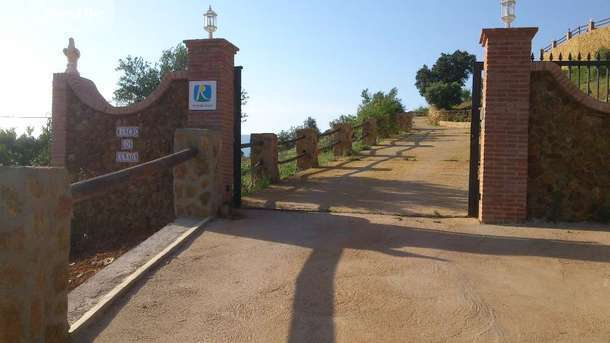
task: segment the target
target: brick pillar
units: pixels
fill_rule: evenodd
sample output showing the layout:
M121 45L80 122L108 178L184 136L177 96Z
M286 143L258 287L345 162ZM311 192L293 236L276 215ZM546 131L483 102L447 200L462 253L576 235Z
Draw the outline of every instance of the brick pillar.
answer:
M510 29L483 29L481 43L484 48L483 111L481 130L480 184L481 199L479 205L479 220L484 223L515 222L525 220L527 215L526 207L528 163L528 127L531 67L531 42L538 28L514 28Z
M218 155L221 148L221 144L218 133L208 130L207 129L177 129L174 138L174 152L193 147L199 151L198 155L193 159L177 166L174 170L174 206L176 217L189 217L204 218L217 215L223 200L219 189L220 185L217 181L218 175Z
M65 168L0 167L0 250L0 342L68 342L67 306L69 253L70 247L70 224L72 213L72 201L70 193L70 180Z
M333 147L333 152L335 156L347 156L351 154L352 150L352 137L353 131L351 125L344 123L338 124L332 129L338 129L340 130L333 135L333 142L339 142Z
M276 135L272 133L262 133L260 134L251 134L251 163L253 184L264 178L268 178L270 182L274 183L279 181L278 158L278 140ZM260 168L256 166L260 164Z
M305 153L305 156L297 160L297 166L298 170L305 170L310 168L314 168L319 166L318 161L318 139L317 134L315 130L310 128L303 129L296 130L297 137L304 137L304 139L297 141L296 146L296 150L297 154Z
M368 146L372 146L376 144L377 142L377 123L376 119L372 118L369 118L363 122L362 130L363 138L364 136L363 141L364 145Z
M187 71L189 81L216 81L217 87L216 99L217 103L216 110L196 111L189 110L188 121L188 126L194 128L206 128L219 132L221 143L221 151L219 155L219 179L224 202L230 201L232 195L233 179L233 132L234 104L233 100L234 88L234 56L239 49L225 39L199 39L184 41L188 51ZM189 97L193 96L190 91Z
M67 122L68 102L68 97L69 87L67 79L70 75L63 73L57 73L53 75L52 104L52 126L51 149L50 153L51 161L51 165L57 167L64 167L66 159Z

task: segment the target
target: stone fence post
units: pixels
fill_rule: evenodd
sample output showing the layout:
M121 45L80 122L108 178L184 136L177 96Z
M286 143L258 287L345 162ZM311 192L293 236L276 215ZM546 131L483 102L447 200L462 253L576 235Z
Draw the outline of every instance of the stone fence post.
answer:
M67 171L61 168L0 167L0 250L0 342L68 342L67 304L68 272L70 242L70 225L72 213L72 201L70 193L70 181Z
M375 145L377 142L377 122L375 118L369 118L363 122L362 130L363 138L364 136L363 141L364 145L369 146Z
M406 131L404 132L411 130L413 126L413 114L409 113L404 112L406 113L401 113L397 114L397 118L398 124L400 131Z
M297 141L296 146L296 150L297 154L305 153L305 156L297 160L297 166L298 170L305 170L310 168L314 168L319 166L318 161L318 139L317 134L315 130L310 128L303 129L296 130L297 137L304 137L304 139Z
M335 156L347 156L351 154L352 150L352 138L353 130L350 124L342 123L333 127L333 129L337 129L340 130L333 135L334 139L333 140L334 143L338 143L333 147L333 152Z
M279 181L278 158L278 139L276 135L272 133L262 133L258 134L251 134L250 143L251 141L251 156L252 178L254 183L264 178L268 178L270 182L274 183Z
M221 150L221 139L216 132L205 129L184 128L176 130L174 140L174 152L189 148L194 148L198 150L198 155L193 159L179 165L174 170L174 205L176 217L189 217L204 218L217 215L223 200L221 185L217 180L221 176L219 172L219 154Z

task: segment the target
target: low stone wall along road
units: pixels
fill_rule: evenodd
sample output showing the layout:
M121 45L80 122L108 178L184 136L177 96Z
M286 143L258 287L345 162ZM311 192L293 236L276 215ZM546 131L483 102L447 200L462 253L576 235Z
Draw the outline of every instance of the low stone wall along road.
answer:
M468 190L469 148L469 128L446 128L427 125L425 117L415 118L414 130L395 138L384 140L378 145L349 158L340 160L319 168L309 169L268 188L242 199L244 207L257 208L335 212L394 214L412 216L452 216L465 217L467 213Z

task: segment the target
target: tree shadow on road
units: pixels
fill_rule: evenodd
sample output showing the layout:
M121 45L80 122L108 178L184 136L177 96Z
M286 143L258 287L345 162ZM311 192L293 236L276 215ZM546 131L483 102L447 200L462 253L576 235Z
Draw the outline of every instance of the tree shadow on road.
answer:
M477 234L440 229L431 229L375 224L362 217L316 213L264 211L247 211L248 218L237 225L210 228L210 231L235 236L308 248L312 250L296 280L293 304L293 314L288 342L335 342L334 318L335 290L335 276L342 253L347 249L376 252L398 258L422 258L445 264L448 260L432 255L428 256L409 252L408 248L422 248L454 252L495 256L533 256L610 263L610 246L588 242L547 239L532 237L516 237L487 234ZM260 223L273 223L271 226Z

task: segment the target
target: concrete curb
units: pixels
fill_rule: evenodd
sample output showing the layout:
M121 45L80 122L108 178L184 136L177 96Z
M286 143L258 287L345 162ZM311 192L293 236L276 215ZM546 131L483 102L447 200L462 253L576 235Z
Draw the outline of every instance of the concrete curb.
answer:
M128 276L120 283L107 293L91 308L86 312L76 321L70 326L69 333L71 339L78 336L79 334L110 307L118 298L124 294L143 276L149 271L174 252L186 241L200 231L205 225L211 221L211 217L198 221L187 230L175 239L166 247L141 266Z

